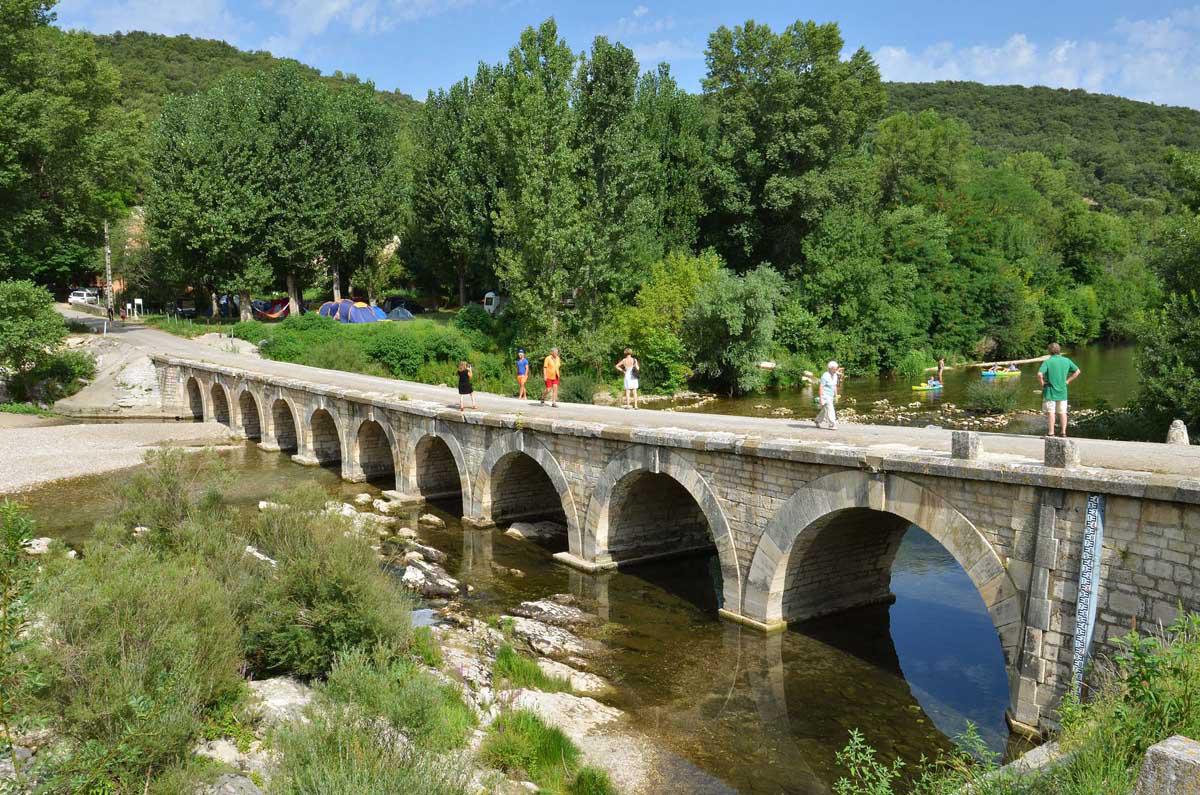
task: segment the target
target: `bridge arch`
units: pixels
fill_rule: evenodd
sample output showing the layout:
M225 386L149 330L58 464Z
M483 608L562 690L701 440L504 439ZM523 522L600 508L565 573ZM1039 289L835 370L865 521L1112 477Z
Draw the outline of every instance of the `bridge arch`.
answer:
M352 447L352 470L356 480L359 475L366 480L391 478L393 488L398 471L399 452L396 445L394 434L386 417L377 416L373 410L357 426L354 443Z
M259 402L249 388L243 388L238 399L238 423L242 436L248 439L259 440L262 435L262 420L259 408Z
M980 531L950 503L920 484L895 475L867 473L855 470L826 475L803 486L776 511L755 548L742 599L742 615L769 626L827 614L879 600L890 593L890 568L903 531L910 523L923 529L946 549L971 579L990 615L999 637L1007 668L1011 671L1016 667L1023 625L1021 595L994 549ZM886 522L881 533L878 522Z
M343 432L332 412L326 408L321 406L314 409L309 415L307 426L309 447L312 458L306 463L315 463L322 466L331 465L343 461L345 448Z
M214 381L211 388L212 417L217 422L232 428L230 404L227 390L221 383Z
M187 407L192 417L196 421L203 421L205 416L205 408L203 395L203 391L198 380L194 375L187 379L185 386L185 392L187 399Z
M291 403L285 398L279 397L274 400L271 405L269 430L276 449L283 451L297 451L299 446L299 425L295 411Z
M582 539L572 541L571 552L593 562L607 562L659 556L707 546L709 541L716 547L721 571L722 608L739 613L743 583L731 528L715 493L691 461L677 453L655 447L640 446L627 449L610 461L593 490L588 505ZM631 515L631 510L642 512L643 522L653 526L654 536L639 538L637 523ZM674 529L663 533L663 526Z
M521 431L514 431L500 437L489 446L478 469L472 503L474 516L486 521L504 521L531 515L546 514L545 505L552 493L555 497L566 523L568 540L578 537L580 525L574 496L564 472L554 455L535 438ZM524 492L516 487L518 483L525 483Z
M409 435L408 449L410 453L405 460L404 475L401 490L406 494L431 499L459 496L464 507L470 509L472 505L472 487L469 468L465 454L457 437L439 423L431 428L413 430Z

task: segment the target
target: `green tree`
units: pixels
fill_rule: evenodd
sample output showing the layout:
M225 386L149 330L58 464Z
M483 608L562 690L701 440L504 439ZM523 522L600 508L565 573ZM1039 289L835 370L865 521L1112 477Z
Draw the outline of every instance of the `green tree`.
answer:
M758 365L772 353L776 309L784 288L783 278L770 267L761 266L740 277L727 269L720 269L713 278L701 284L684 320L684 339L687 349L695 356L695 371L710 384L732 395L753 391L761 386L764 376Z
M16 378L51 360L65 340L67 333L65 321L54 309L53 298L46 289L27 280L0 281L0 365Z
M528 320L532 328L557 336L561 330L563 296L578 283L583 257L584 217L580 207L579 155L572 145L576 120L571 107L571 84L575 59L552 19L524 31L497 81L498 118L497 131L500 138L501 185L495 221L498 240L496 273L520 316Z
M710 36L707 51L708 74L703 83L706 100L715 117L716 141L707 185L710 213L704 224L705 237L737 271L757 263L769 261L787 272L802 260L802 240L830 206L855 185L844 182L851 172L834 167L854 152L871 124L879 118L885 99L877 67L867 52L861 48L848 59L842 60L843 41L837 25L796 22L777 35L767 26L750 21L731 30L723 26Z
M29 278L44 284L64 287L92 272L104 222L116 218L131 201L138 159L131 143L131 121L116 103L120 76L99 56L89 35L66 33L51 27L53 2L46 0L4 0L0 7L0 278Z

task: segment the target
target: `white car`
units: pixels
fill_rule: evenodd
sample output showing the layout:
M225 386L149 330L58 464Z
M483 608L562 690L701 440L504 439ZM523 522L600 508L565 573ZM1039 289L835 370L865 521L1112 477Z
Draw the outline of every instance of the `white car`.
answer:
M76 290L71 292L68 298L68 304L99 305L99 297L97 293L86 290Z

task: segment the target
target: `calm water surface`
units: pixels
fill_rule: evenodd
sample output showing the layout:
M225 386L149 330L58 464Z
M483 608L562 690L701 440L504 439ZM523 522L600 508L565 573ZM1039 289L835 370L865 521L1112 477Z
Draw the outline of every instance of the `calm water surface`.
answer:
M888 758L899 756L910 762L951 747L951 739L972 721L992 748L1003 752L1009 740L1003 717L1008 695L1000 646L983 604L964 572L937 542L919 529L909 528L893 568L894 605L851 612L768 637L716 618L719 575L715 559L702 556L598 576L585 575L553 562L549 550L493 532L462 531L455 504L432 507L448 520L446 529L422 537L450 554L449 570L476 588L467 605L479 615L502 613L521 601L566 591L586 598L605 621L600 633L604 647L592 666L619 688L607 701L629 713L634 725L742 793L827 793L838 776L833 756L856 727ZM127 472L60 483L21 495L39 520L39 531L81 545L95 521L108 515ZM334 471L296 466L285 456L247 447L222 453L229 499L251 511L256 502L300 481L317 482L337 497L377 489L342 482ZM521 579L506 572L512 567L526 573Z
M1137 374L1134 360L1135 346L1096 345L1069 350L1066 354L1081 368L1082 374L1070 387L1072 408L1081 409L1123 406L1137 394ZM887 399L892 406L904 406L919 401L924 412L936 412L942 403L965 404L967 386L981 380L979 368L946 370L944 389L932 392L913 392L911 387L918 379L858 377L848 372L839 407L851 406L860 412L868 412L875 401ZM797 416L813 417L817 414L812 387L715 400L693 409L697 412L769 417L777 408L787 408ZM989 379L990 385L1017 388L1023 397L1018 409L1039 411L1041 402L1037 373L1040 362L1019 365L1020 378ZM1015 423L1011 430L1027 433L1026 423Z

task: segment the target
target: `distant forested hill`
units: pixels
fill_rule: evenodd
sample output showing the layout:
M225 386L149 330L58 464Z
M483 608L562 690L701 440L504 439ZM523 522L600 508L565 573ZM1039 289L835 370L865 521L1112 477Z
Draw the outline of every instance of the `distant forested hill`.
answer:
M229 71L247 73L268 68L282 60L264 51L248 52L240 50L222 41L193 38L187 35L169 36L135 31L135 32L93 36L101 54L117 67L122 77L122 104L128 109L141 111L149 122L156 119L167 97L173 94L191 94L208 88ZM381 97L402 110L411 110L419 104L411 96L398 92L379 92ZM355 76L338 73L321 78L333 84L359 82ZM315 78L320 77L319 70L303 66Z
M1077 165L1076 188L1105 207L1125 211L1174 203L1167 155L1171 147L1200 150L1200 112L1187 108L1163 106L1084 91L1016 86L989 86L977 83L944 81L932 83L888 83L889 112L933 110L968 123L981 147L1008 152L1039 151L1059 162L1068 159Z

